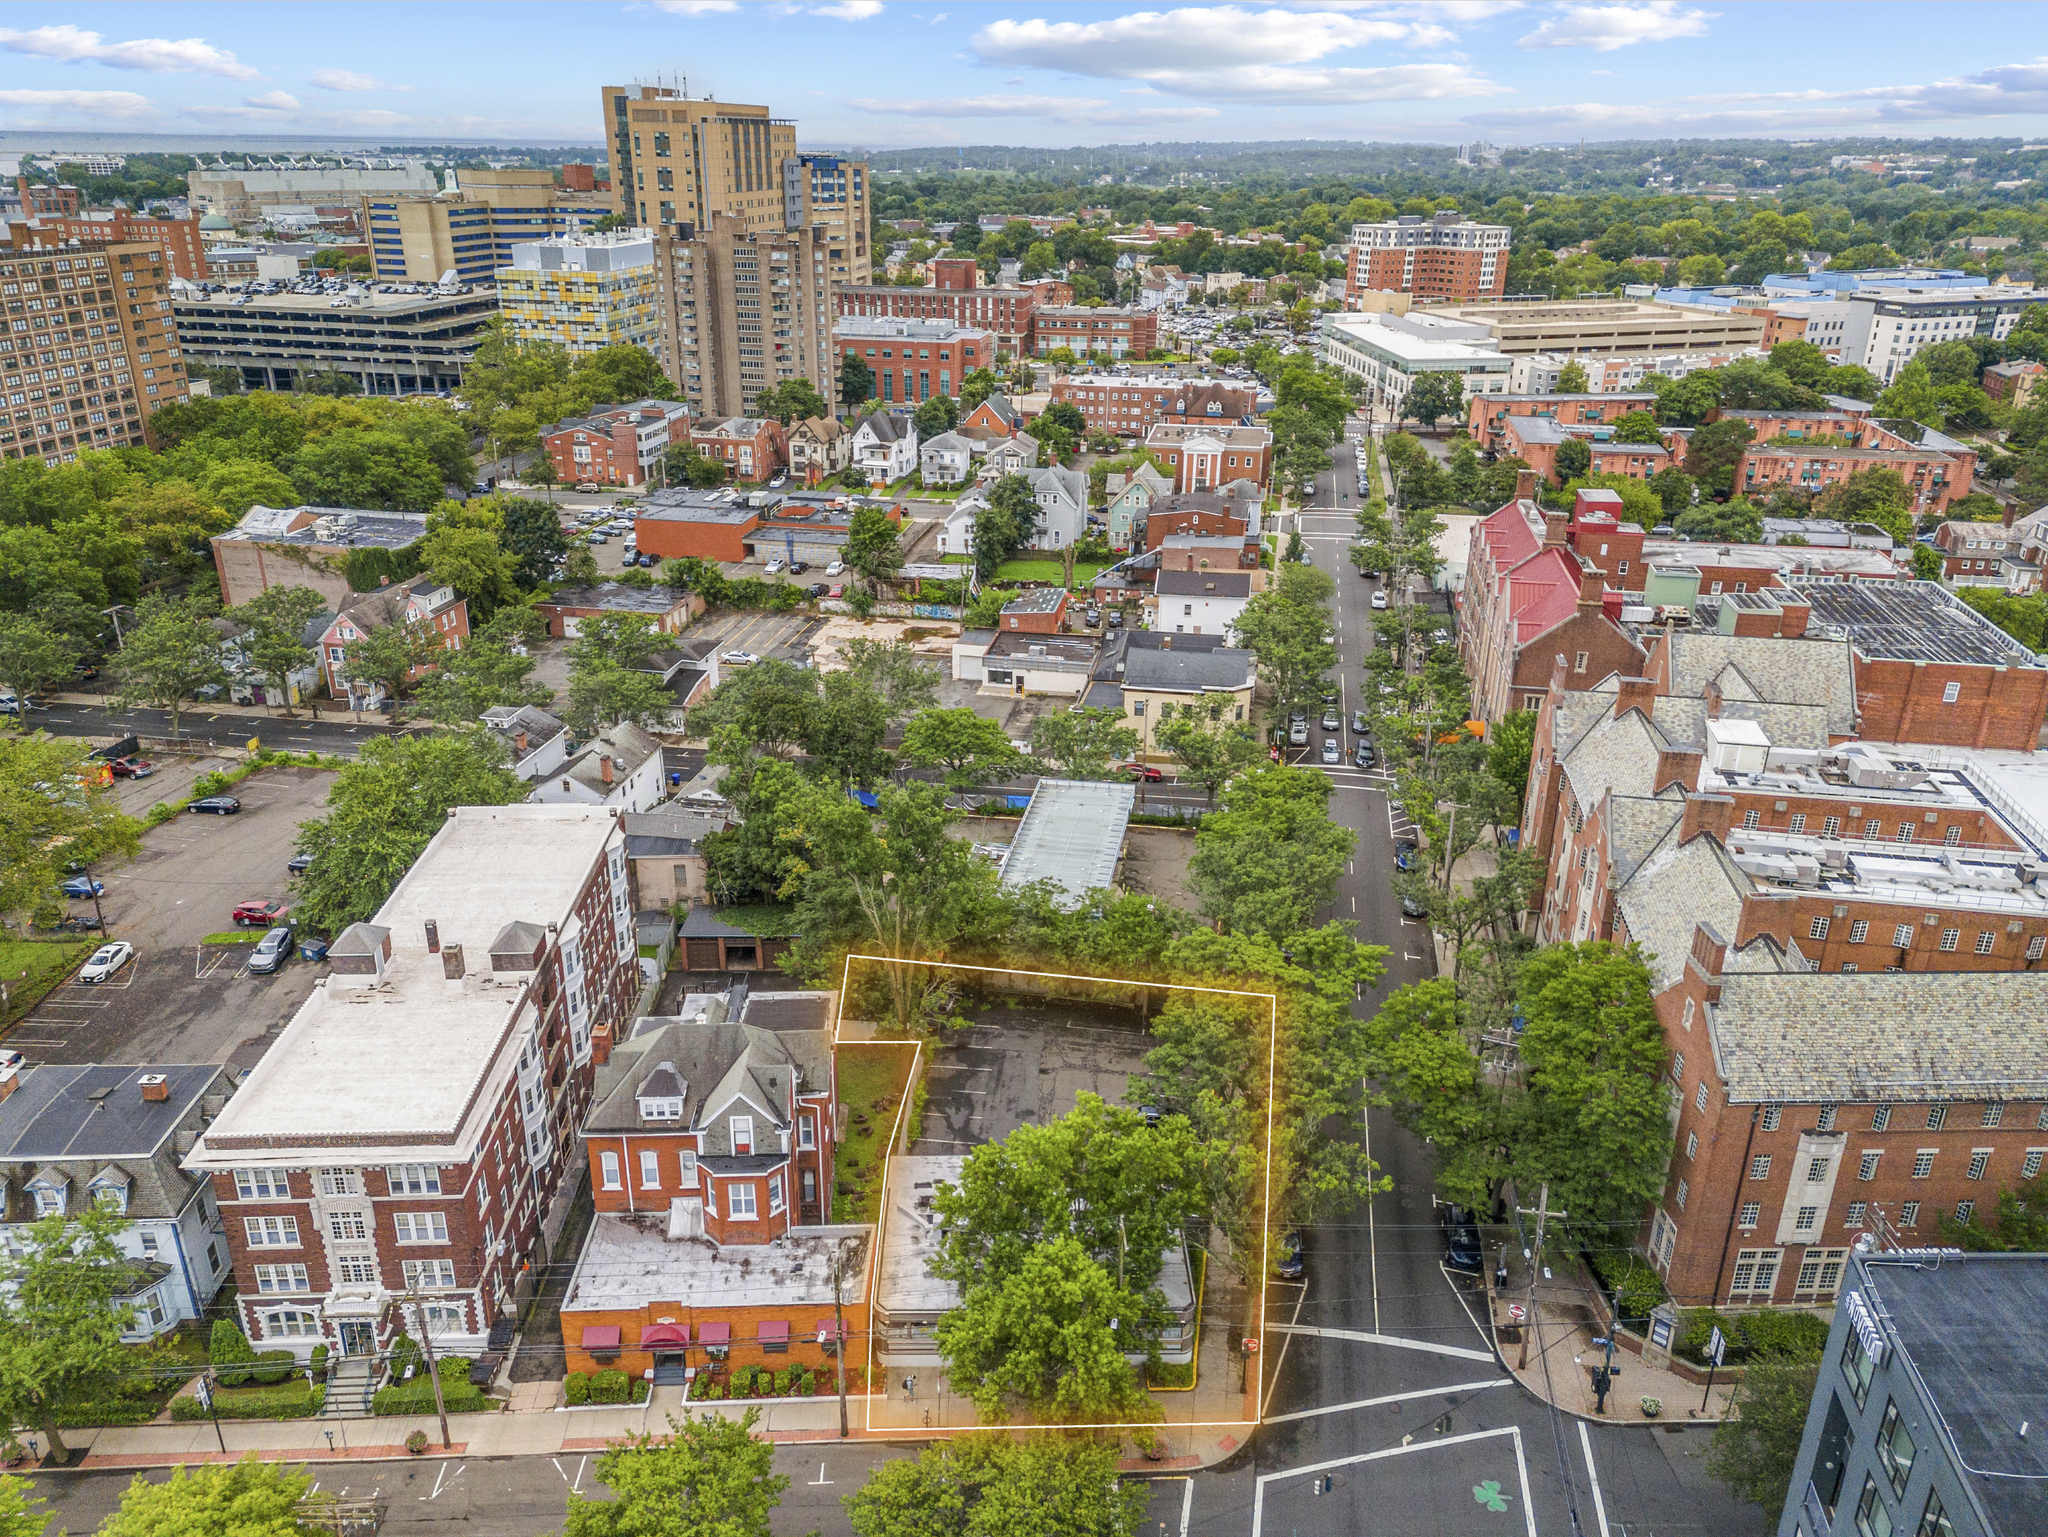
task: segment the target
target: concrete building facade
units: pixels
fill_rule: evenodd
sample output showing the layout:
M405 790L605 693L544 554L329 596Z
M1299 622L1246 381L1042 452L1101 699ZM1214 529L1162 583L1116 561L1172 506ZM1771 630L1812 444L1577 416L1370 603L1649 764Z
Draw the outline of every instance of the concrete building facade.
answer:
M657 299L663 365L700 419L744 415L754 408L761 393L791 379L804 378L828 401L837 398L836 356L831 343L830 237L822 224L788 232L776 224L715 212L707 224L665 223L656 234Z

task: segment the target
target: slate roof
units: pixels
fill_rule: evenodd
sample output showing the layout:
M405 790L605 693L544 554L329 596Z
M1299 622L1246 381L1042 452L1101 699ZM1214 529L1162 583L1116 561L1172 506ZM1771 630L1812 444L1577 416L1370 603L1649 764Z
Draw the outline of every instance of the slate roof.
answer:
M1658 752L1668 744L1663 732L1634 708L1593 728L1578 744L1565 761L1564 774L1583 812L1590 814L1610 791L1618 795L1648 797L1652 792Z
M1723 976L1720 1001L1707 1011L1719 1067L1732 1101L1854 1102L1956 1100L1998 1101L2048 1098L2048 1035L2039 1022L2048 1015L2048 975L2008 972L1811 972L1800 970Z
M1699 836L1680 846L1673 835L1659 844L1619 889L1616 909L1630 940L1640 945L1653 978L1653 991L1661 992L1679 979L1690 954L1695 927L1705 922L1731 941L1739 928L1743 898L1755 885L1712 836Z
M500 706L486 710L481 718L483 726L504 741L517 757L516 738L522 730L528 735L528 752L535 751L565 729L564 722L535 706L508 707Z
M1249 598L1252 573L1244 571L1211 570L1194 571L1162 570L1158 574L1154 590L1162 596L1187 596L1225 598Z
M42 1175L66 1184L66 1211L76 1215L94 1197L91 1187L96 1181L127 1186L127 1215L136 1219L173 1217L186 1208L196 1192L198 1182L179 1167L191 1134L203 1129L204 1098L216 1094L223 1103L234 1085L220 1064L154 1066L46 1063L22 1073L19 1087L0 1106L0 1218L28 1220L34 1215L25 1186ZM162 1101L143 1100L140 1078L148 1073L165 1076L170 1096Z
M885 410L872 413L862 421L861 427L867 429L877 441L884 444L896 442L910 435L911 425L908 417Z
M1207 689L1231 691L1252 687L1255 679L1253 654L1247 650L1220 647L1206 651L1192 651L1181 648L1132 650L1125 654L1124 686L1133 688L1194 693Z
M1607 803L1610 884L1625 884L1646 857L1682 823L1684 801L1682 793L1674 785L1655 797L1617 795Z
M1670 692L1677 697L1702 698L1709 683L1718 683L1723 697L1826 706L1829 731L1838 736L1854 736L1857 715L1852 661L1847 643L1805 639L1790 642L1774 637L1743 637L1693 631L1673 631L1670 636Z
M572 778L602 794L609 794L662 749L659 742L641 728L629 722L621 722L586 744L582 750L558 771L559 776ZM612 784L605 784L600 760L607 757L624 760L624 770L616 770Z

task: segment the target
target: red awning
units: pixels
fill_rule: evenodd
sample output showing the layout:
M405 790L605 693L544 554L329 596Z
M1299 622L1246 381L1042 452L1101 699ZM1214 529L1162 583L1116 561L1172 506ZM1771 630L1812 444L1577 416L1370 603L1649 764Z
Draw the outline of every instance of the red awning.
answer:
M814 1334L823 1340L830 1341L841 1337L842 1332L836 1320L831 1318L825 1318L817 1321Z
M584 1326L581 1335L581 1346L587 1350L609 1349L618 1350L621 1344L621 1327L616 1325Z
M790 1336L790 1329L787 1321L775 1320L764 1320L758 1324L758 1338L761 1342L780 1341L786 1342Z
M705 1322L700 1325L698 1330L700 1343L706 1345L728 1345L731 1339L731 1325L726 1322Z
M689 1342L689 1330L687 1325L667 1324L656 1324L642 1328L638 1344L644 1347L659 1346L686 1346Z

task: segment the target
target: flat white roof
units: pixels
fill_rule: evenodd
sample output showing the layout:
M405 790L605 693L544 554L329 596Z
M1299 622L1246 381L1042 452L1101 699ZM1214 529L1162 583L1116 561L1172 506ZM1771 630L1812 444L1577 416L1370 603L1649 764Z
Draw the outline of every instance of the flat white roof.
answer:
M1333 339L1408 364L1446 363L1467 366L1497 366L1503 369L1512 366L1509 357L1484 343L1448 338L1439 340L1380 323L1378 315L1332 315L1325 317L1323 331Z
M524 1007L530 974L492 975L489 948L507 923L562 924L568 936L572 904L613 840L624 846L614 814L594 806L520 804L457 808L371 922L389 931L392 955L384 976L374 987L337 986L325 977L199 1142L192 1166L226 1167L275 1152L275 1162L345 1143L354 1162L405 1161L401 1154L454 1162L467 1156L493 1106L488 1083L512 1064L504 1044L533 1014ZM459 983L445 980L443 956L426 950L425 923L436 921L442 946L462 945L467 974Z
M843 1237L872 1238L873 1229L864 1225L796 1227L770 1244L722 1246L705 1237L668 1239L666 1207L657 1212L639 1214L601 1213L596 1216L562 1307L565 1325L574 1327L574 1312L631 1309L668 1301L685 1308L786 1307L793 1333L809 1332L833 1307L832 1259ZM867 1304L867 1265L850 1264L841 1289L842 1310ZM848 1331L861 1326L849 1314Z

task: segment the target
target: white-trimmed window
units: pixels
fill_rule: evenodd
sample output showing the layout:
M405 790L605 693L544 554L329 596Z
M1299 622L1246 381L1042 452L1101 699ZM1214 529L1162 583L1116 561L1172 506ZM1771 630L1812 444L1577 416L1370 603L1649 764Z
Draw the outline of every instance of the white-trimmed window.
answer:
M2042 959L2044 954L2048 954L2048 935L2036 934L2029 939L2026 949L2026 959L2031 961Z
M1767 1296L1774 1291L1782 1251L1774 1248L1738 1250L1730 1285L1731 1294L1759 1294Z
M330 1236L337 1241L359 1241L368 1238L368 1223L364 1213L357 1211L338 1211L328 1213Z
M1869 927L1869 920L1857 919L1852 922L1849 938L1849 942L1853 944L1863 944L1867 938Z
M1738 1217L1738 1226L1747 1229L1754 1228L1760 1219L1761 1203L1756 1201L1749 1201L1741 1204Z
M322 1196L353 1196L362 1194L362 1185L359 1171L348 1168L324 1168L319 1171L319 1188Z
M1707 1106L1709 1095L1707 1083L1703 1080L1698 1085L1695 1097L1696 1110L1703 1112Z
M604 1149L600 1154L601 1188L609 1190L623 1189L619 1157L617 1153Z
M410 1164L387 1166L390 1195L441 1194L442 1190L439 1167L431 1165Z
M1991 1102L1984 1107L1980 1124L1986 1128L1997 1127L2002 1123L2004 1108L2003 1102Z
M1985 1176L1991 1154L1991 1149L1974 1149L1972 1153L1967 1167L1966 1178L1973 1180L1982 1180Z
M407 1260L401 1263L406 1286L424 1289L450 1289L456 1286L455 1266L451 1259L430 1259L426 1260Z
M300 1243L297 1217L286 1215L243 1218L249 1247L298 1247Z
M248 1168L234 1170L238 1197L244 1200L289 1199L288 1170L280 1168Z
M259 1293L301 1292L310 1290L307 1266L303 1264L260 1264L254 1267Z
M1853 1201L1848 1204L1845 1215L1845 1225L1853 1227L1860 1227L1864 1222L1868 1203L1864 1201Z
M1763 1180L1769 1177L1772 1159L1772 1154L1758 1154L1752 1160L1748 1177L1753 1180Z
M1766 1132L1774 1132L1779 1129L1782 1118L1782 1106L1777 1104L1769 1104L1763 1107L1761 1114L1761 1129Z
M1954 1221L1960 1225L1966 1225L1971 1221L1977 1202L1971 1198L1959 1201L1954 1213Z
M1961 929L1952 927L1943 929L1940 936L1939 949L1944 952L1951 952L1957 949Z
M1931 1177L1936 1154L1935 1150L1920 1150L1916 1152L1911 1176L1917 1180Z
M1960 693L1960 683L1956 681L1951 681L1944 684L1942 699L1943 704L1953 704L1958 701Z
M1866 1151L1861 1154L1858 1175L1859 1181L1868 1182L1876 1179L1881 1157L1881 1151Z
M379 1278L376 1260L370 1255L347 1255L336 1257L335 1266L337 1279L344 1284L375 1284Z
M751 1183L733 1183L727 1186L727 1215L729 1220L755 1220L757 1216L757 1187Z
M798 1133L798 1145L800 1149L810 1149L816 1146L815 1120L808 1114L801 1114L797 1117Z
M1910 948L1912 944L1915 930L1911 924L1899 924L1894 927L1892 943L1894 947L1904 949Z
M421 1320L429 1337L465 1333L465 1313L461 1304L437 1303L426 1303L411 1311L421 1315Z
M639 1155L641 1189L659 1189L661 1185L658 1150L642 1149Z
M1901 1205L1901 1227L1917 1227L1922 1203L1917 1200L1908 1200Z
M751 1155L753 1149L753 1121L751 1116L734 1116L729 1118L728 1127L733 1156Z
M1682 1178L1677 1182L1676 1193L1676 1204L1682 1210L1686 1207L1689 1192L1689 1186L1687 1181Z
M1823 822L1823 836L1831 838L1838 836L1841 828L1841 818L1837 816L1826 816Z
M445 1243L449 1240L445 1213L437 1212L402 1212L394 1215L394 1225L397 1241L401 1243Z
M1927 1116L1926 1127L1930 1130L1940 1130L1944 1126L1948 1107L1944 1104L1938 1104L1930 1106Z
M1832 1103L1821 1105L1818 1116L1817 1130L1823 1132L1832 1132L1835 1128L1838 1116L1838 1106Z
M1698 1138L1696 1132L1688 1132L1685 1150L1687 1159L1691 1160L1696 1157Z
M1682 1082L1684 1071L1684 1052L1679 1052L1674 1055L1671 1071L1671 1076L1675 1082Z
M302 1309L276 1309L261 1314L265 1338L293 1338L316 1337L321 1333L317 1313Z
M1831 1249L1809 1248L1802 1259L1795 1278L1795 1296L1819 1293L1831 1293L1837 1289L1847 1256L1846 1249Z
M1797 1211L1795 1221L1795 1233L1810 1233L1818 1226L1819 1208L1814 1206L1800 1206Z
M678 1152L679 1176L679 1188L686 1190L695 1190L699 1183L698 1161L696 1151L685 1149Z
M785 1203L784 1186L784 1178L780 1172L771 1176L769 1183L769 1212L771 1216L779 1214L783 1211Z
M1882 1132L1887 1129L1891 1115L1892 1107L1888 1105L1879 1105L1873 1109L1871 1130L1875 1132Z
M2030 1180L2039 1176L2043 1165L2044 1154L2048 1154L2048 1149L2031 1148L2026 1150L2022 1168L2022 1178Z
M1824 940L1827 936L1831 920L1825 916L1816 916L1810 920L1809 931L1809 938L1813 940Z
M1975 944L1975 954L1980 955L1990 955L1993 951L1995 940L1995 932L1990 930L1979 931Z

